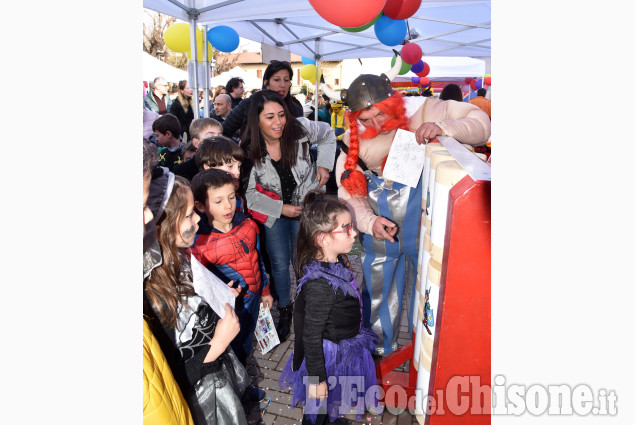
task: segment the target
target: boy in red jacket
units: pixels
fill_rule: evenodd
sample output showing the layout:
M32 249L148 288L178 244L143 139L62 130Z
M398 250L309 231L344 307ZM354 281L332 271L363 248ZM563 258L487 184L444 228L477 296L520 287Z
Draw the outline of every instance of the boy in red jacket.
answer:
M206 267L212 265L228 279L238 283L243 288L237 300L235 308L242 329L231 345L239 360L244 364L251 351L252 336L255 329L261 299L267 308L271 308L273 301L268 284L268 279L259 251L259 233L257 224L240 211L236 210L235 179L225 171L217 169L209 169L198 173L193 179L192 184L196 208L207 217L206 229L202 229L190 251L194 257Z

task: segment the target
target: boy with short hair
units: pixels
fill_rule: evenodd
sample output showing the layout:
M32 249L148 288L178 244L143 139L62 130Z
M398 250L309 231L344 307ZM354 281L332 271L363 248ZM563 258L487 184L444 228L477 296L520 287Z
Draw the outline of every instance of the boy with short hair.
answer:
M199 118L192 121L189 128L189 132L191 140L196 150L199 146L201 141L206 138L217 136L222 134L222 125L217 120L210 118ZM184 177L191 181L199 170L194 161L183 160L183 163L173 169L174 174Z
M190 125L189 132L192 141L197 149L199 146L201 141L206 138L216 136L222 135L222 124L216 120L212 118L204 118L194 119Z
M171 172L175 165L182 163L181 151L183 146L183 143L179 136L180 130L180 123L174 114L166 113L155 120L152 124L152 130L156 136L156 140L159 145L159 165L167 167Z
M199 223L200 228L205 228L203 233L198 236L194 244L189 250L194 257L206 267L212 265L228 279L238 283L242 290L236 301L235 310L240 322L240 331L231 344L232 348L240 361L244 366L251 351L252 338L256 325L261 299L265 306L272 307L273 299L270 293L269 282L259 251L259 231L256 223L240 211L236 211L236 189L234 178L227 172L216 169L207 169L197 174L192 181L192 189L194 196L196 209L206 216L208 223ZM260 401L265 398L264 391L253 388L250 397L252 401Z

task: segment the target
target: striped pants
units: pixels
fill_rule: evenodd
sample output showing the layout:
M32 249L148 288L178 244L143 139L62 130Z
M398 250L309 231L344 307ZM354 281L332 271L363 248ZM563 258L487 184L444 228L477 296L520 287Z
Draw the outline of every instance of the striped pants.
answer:
M412 321L416 275L418 256L418 243L420 227L422 180L415 189L397 182L389 182L367 171L366 175L368 183L368 201L375 214L386 218L396 223L399 229L394 243L385 240L379 241L370 234L360 233L363 250L361 257L364 279L362 287L363 317L364 325L371 328L379 338L376 350L376 354L388 354L396 350L400 324L404 291L406 295L406 301L409 305L409 332L412 333Z

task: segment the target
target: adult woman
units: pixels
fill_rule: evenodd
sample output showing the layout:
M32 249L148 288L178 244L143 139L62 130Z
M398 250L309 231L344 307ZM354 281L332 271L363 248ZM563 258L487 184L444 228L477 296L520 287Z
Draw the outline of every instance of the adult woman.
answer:
M296 117L303 117L303 106L290 94L290 90L292 83L293 71L289 63L273 60L267 67L264 73L263 80L263 89L268 89L277 92L284 100L291 114ZM237 135L238 132L243 130L247 124L247 118L252 96L242 100L238 106L233 108L223 122L223 135L230 137Z
M278 299L278 308L280 315L278 330L280 340L284 341L289 336L292 310L292 306L289 302L290 282L289 265L299 227L299 217L302 212L301 205L305 195L309 191L323 185L328 181L329 173L333 166L335 150L335 135L333 129L327 123L310 121L303 117L297 119L290 113L287 105L279 93L269 90L262 90L250 97L251 100L246 129L242 136L242 145L253 162L246 191L247 204L250 209L269 216L264 224L267 251L270 257L273 283ZM317 161L313 162L309 153L310 143L318 143ZM278 199L265 195L261 188L277 195Z
M170 113L174 114L178 119L181 125L181 135L186 132L189 140L189 127L194 118L192 95L193 97L193 90L189 85L187 80L181 80L178 84L178 90L177 98L172 103Z
M215 99L219 94L226 94L226 90L224 86L217 86L214 91L213 96L211 100Z

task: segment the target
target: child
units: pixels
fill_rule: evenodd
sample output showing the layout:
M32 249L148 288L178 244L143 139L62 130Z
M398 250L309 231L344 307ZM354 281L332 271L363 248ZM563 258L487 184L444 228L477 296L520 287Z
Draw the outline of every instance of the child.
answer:
M173 171L176 171L177 168L183 166L185 163L193 158L197 150L197 149L193 142L189 141L183 146L182 151L182 157L183 163L176 166L175 167ZM180 174L174 173L178 176Z
M213 136L202 141L196 154L194 160L197 166L198 171L203 171L209 169L219 169L228 172L234 179L236 186L236 209L244 213L246 212L244 198L239 192L241 166L244 156L244 151L235 142L224 136ZM202 220L206 220L203 215Z
M270 308L273 302L264 268L259 252L258 228L255 222L236 209L235 183L233 177L225 171L214 169L209 169L196 174L192 183L196 209L206 215L208 226L201 231L190 251L195 258L207 267L212 265L228 279L238 283L242 289L241 294L237 299L235 307L240 323L240 331L231 344L239 359L244 366L251 351L251 345L261 302ZM249 397L252 402L263 402L266 396L263 390L253 387L249 390Z
M220 136L222 133L222 126L218 121L211 118L200 118L193 121L190 125L189 130L192 143L194 147L194 153L199 148L201 141L207 138L215 136ZM172 171L177 175L182 176L191 181L198 171L199 171L195 161L183 159L183 162L177 166Z
M309 191L305 197L297 242L297 270L300 270L293 318L295 334L294 350L278 380L281 388L293 387L293 407L299 400L304 405L305 411L302 424L345 423L349 422L341 417L353 407L357 408L358 420L364 412L364 396L369 387L377 385L375 366L371 353L375 346L376 337L370 329L362 328L361 301L355 278L345 253L350 252L358 233L354 228L349 210L343 202L317 191ZM347 393L361 377L362 381L356 390L361 392L357 404Z
M178 120L174 115L167 113L156 119L152 124L152 129L156 137L156 140L159 145L159 156L160 160L159 165L166 167L171 171L175 165L182 163L181 150L184 144L181 140L179 135L180 129L180 124Z
M193 121L190 125L189 130L191 139L197 149L200 146L200 142L204 139L211 137L218 136L222 135L222 124L216 120L212 118L200 118Z
M220 319L212 309L194 290L189 257L184 250L191 244L196 232L198 217L194 212L194 201L189 182L160 168L153 174L148 205L157 220L160 257L150 266L150 258L144 254L144 274L148 270L144 283L144 300L158 318L149 322L156 336L189 405L196 424L220 425L247 424L246 417L240 399L249 381L249 376L229 346L230 342L239 332L239 321L233 309L226 303L224 319ZM238 290L232 289L233 294L238 296Z

